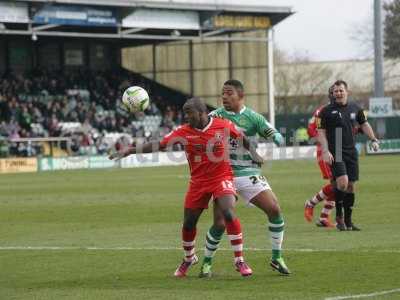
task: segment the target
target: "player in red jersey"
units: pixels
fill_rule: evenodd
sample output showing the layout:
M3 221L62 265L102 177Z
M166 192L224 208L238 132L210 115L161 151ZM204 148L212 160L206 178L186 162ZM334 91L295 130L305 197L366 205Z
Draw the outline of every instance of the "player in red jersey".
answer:
M306 201L304 211L304 217L308 222L312 222L313 216L314 207L320 202L325 200L324 205L321 211L319 219L316 223L317 226L322 227L334 227L335 225L330 221L329 216L332 210L335 206L335 197L332 182L333 179L330 165L322 160L322 149L319 143L317 143L317 160L323 179L330 180L330 182L322 187L323 188L310 199ZM309 123L307 131L310 138L316 138L318 133L317 127L317 123L319 119L319 114L322 109L325 105L321 105L313 114L313 116ZM333 85L329 89L329 93L328 97L331 102L334 101L333 90Z
M262 163L262 159L250 146L249 142L235 127L230 121L222 119L209 117L206 105L199 98L192 98L187 101L183 107L186 124L180 126L168 134L159 142L147 143L139 147L131 147L111 155L109 159L120 158L139 152L146 153L158 151L178 143L183 145L189 164L191 177L184 204L184 217L182 229L182 244L184 251L184 259L175 272L175 277L184 277L190 267L198 262L195 250L196 225L203 210L208 208L209 199L213 198L222 210L227 231L234 253L234 262L236 269L243 276L248 276L252 274L251 268L244 262L241 224L234 211L236 193L233 184L233 173L230 166L228 141L229 137L236 138L242 138L244 147L251 151L252 156L256 162Z

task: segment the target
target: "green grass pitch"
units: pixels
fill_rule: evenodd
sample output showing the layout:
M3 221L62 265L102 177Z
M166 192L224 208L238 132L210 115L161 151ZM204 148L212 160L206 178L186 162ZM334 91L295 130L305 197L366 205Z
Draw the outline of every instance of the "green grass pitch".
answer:
M237 211L242 223L246 248L253 248L244 253L254 272L251 278L242 278L233 269L231 252L225 237L221 246L225 249L217 253L214 266L214 278L198 279L199 266L194 266L187 278L177 279L171 276L181 260L180 237L183 199L188 178L187 166L174 167L46 172L40 173L0 175L0 299L186 299L324 299L332 297L367 294L367 299L400 299L400 181L399 176L400 156L368 156L360 159L361 180L357 185L357 206L354 213L355 223L362 228L362 232L342 232L319 228L303 220L303 202L320 189L323 183L315 162L310 160L271 162L266 164L264 172L280 200L286 223L284 253L287 264L294 274L288 277L283 277L272 271L267 263L270 256L270 245L266 230L266 218L259 210L245 207L240 201ZM202 259L205 233L211 221L211 212L205 212L198 227L197 252ZM373 293L395 290L391 293L373 296Z

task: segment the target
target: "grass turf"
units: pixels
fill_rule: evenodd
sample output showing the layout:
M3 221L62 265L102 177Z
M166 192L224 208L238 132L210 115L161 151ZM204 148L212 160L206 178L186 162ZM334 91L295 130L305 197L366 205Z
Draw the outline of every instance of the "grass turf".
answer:
M319 228L303 220L303 202L320 189L323 183L313 161L285 161L267 163L264 172L280 200L286 223L285 247L285 259L293 274L289 277L282 277L271 271L267 264L271 250L246 250L245 255L254 272L252 278L242 278L233 269L231 251L218 251L213 269L215 276L210 279L198 279L199 266L194 266L186 279L173 279L172 274L181 259L180 238L183 199L188 178L186 166L157 168L66 171L0 175L0 292L0 299L254 299L323 299L340 295L366 294L400 288L400 222L398 217L400 184L398 177L399 156L371 156L360 159L361 179L357 184L355 222L362 228L362 232L342 232ZM243 203L238 203L238 214L242 221L246 247L261 249L269 248L265 217L259 210L244 207ZM201 257L204 243L204 235L211 221L211 212L205 212L199 224L197 243L198 253ZM376 296L367 299L400 299L400 291L391 294ZM220 247L230 249L226 237ZM51 250L47 248L25 249L29 247L61 247ZM89 251L88 247L102 248Z

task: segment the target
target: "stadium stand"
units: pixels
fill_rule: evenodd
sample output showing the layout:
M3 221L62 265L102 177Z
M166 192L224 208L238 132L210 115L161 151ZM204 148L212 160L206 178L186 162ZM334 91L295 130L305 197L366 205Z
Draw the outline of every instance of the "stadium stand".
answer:
M62 73L56 70L44 69L36 69L23 76L7 72L0 80L0 114L1 118L0 135L4 138L10 139L44 137L71 137L74 142L73 149L75 154L94 154L103 153L113 144L126 135L131 135L141 141L160 136L180 123L182 118L177 106L172 101L168 101L152 86L145 82L141 77L122 69L117 69L105 72L85 70L70 71ZM145 113L128 114L122 107L119 100L124 89L132 84L142 86L150 92L152 100L151 105ZM8 154L18 156L33 156L43 153L44 149L34 142L31 148L25 143L11 143Z

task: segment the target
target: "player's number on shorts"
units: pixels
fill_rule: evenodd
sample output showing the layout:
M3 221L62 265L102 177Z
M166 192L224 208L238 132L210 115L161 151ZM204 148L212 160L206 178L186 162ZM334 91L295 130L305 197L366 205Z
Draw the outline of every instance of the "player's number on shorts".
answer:
M223 189L228 190L232 190L234 189L233 184L233 182L228 180L224 180L226 181L222 181L222 183Z
M260 176L250 176L249 179L251 180L252 184L257 184L259 181L264 182L266 181L266 178L262 175L258 175Z

